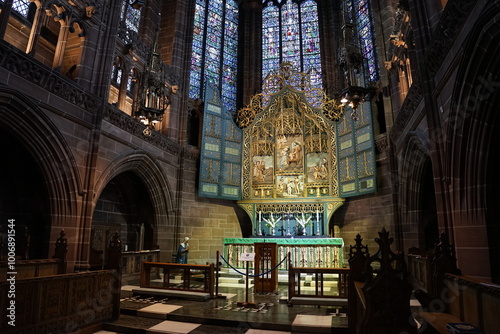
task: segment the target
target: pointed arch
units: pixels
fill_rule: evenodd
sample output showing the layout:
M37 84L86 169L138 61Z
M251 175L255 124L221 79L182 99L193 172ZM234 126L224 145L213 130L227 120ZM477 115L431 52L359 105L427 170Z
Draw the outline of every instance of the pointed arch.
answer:
M446 127L446 141L445 145L447 156L445 176L449 183L449 191L448 195L452 211L451 221L452 229L451 234L455 242L459 268L462 256L465 260L473 254L475 258L482 258L467 274L499 282L500 278L500 260L497 255L499 250L498 241L500 232L497 188L498 184L496 173L498 166L500 120L498 116L500 99L500 58L496 56L500 51L500 9L497 2L489 2L473 27L464 46L462 60L458 69L456 83L453 91L449 116L445 121Z
M424 204L427 203L425 196L431 196L431 194L422 192L427 188L433 187L432 167L429 152L430 143L423 133L419 131L412 131L406 141L401 157L400 166L398 174L399 180L399 207L401 219L401 225L400 229L405 237L405 249L412 247L419 247L423 252L429 243L431 244L437 240L426 240L426 227L424 223Z
M131 171L138 175L141 180L147 187L155 213L155 227L164 226L168 226L169 217L170 213L174 210L168 182L163 170L147 152L143 151L128 151L118 156L114 160L104 171L96 184L95 191L96 195L93 202L94 209L100 195L108 183L118 175L124 172Z
M72 153L66 141L58 129L46 115L26 96L19 92L1 85L0 90L0 127L19 140L27 149L39 166L44 177L49 194L52 227L57 226L67 226L74 225L74 219L78 214L78 203L84 192L82 180Z

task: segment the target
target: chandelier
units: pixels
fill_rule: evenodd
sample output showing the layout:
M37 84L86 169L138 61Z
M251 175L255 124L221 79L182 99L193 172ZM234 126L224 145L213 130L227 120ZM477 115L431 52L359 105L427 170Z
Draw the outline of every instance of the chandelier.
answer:
M365 73L368 66L366 60L363 56L358 41L358 32L351 18L354 17L354 13L348 12L354 8L347 6L344 2L341 45L339 57L339 62L340 68L343 74L343 82L344 88L340 89L339 98L340 102L343 107L349 106L352 110L351 114L351 118L355 121L359 120L359 116L357 112L358 107L363 103L370 100L374 96L374 91L373 87L365 86Z
M138 121L146 126L142 133L146 136L151 136L157 125L163 120L164 114L170 104L169 93L176 93L175 86L168 85L165 65L161 59L158 51L158 36L157 36L153 50L151 54L146 68L141 81L133 107L133 115Z

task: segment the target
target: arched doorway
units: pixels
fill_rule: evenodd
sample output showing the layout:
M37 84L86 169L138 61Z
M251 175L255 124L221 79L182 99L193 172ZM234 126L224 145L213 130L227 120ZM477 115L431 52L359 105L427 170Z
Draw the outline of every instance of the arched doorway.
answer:
M41 169L35 159L21 142L0 128L0 154L3 158L2 165L2 173L0 173L0 211L2 226L2 233L6 236L6 226L8 219L14 219L16 235L16 247L17 255L24 259L41 259L49 257L50 237L51 228L49 195ZM4 245L8 244L4 239Z
M132 171L126 171L119 174L109 181L101 193L97 201L92 218L91 244L89 261L92 268L98 268L104 266L106 259L106 248L115 233L118 233L125 251L137 251L156 248L154 237L154 216L155 214L150 196L147 187L137 174Z

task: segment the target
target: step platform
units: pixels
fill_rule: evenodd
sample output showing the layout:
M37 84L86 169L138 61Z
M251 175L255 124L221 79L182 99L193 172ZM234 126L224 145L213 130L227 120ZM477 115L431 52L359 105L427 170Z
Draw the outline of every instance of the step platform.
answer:
M157 296L171 298L183 299L197 301L206 301L211 299L210 294L205 292L198 292L178 290L155 289L153 288L142 288L138 287L131 290L134 295L142 295Z

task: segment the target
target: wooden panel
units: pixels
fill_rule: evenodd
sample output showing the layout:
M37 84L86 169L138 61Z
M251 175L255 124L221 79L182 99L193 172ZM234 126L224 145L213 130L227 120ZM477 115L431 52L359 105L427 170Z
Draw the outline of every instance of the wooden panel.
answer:
M276 292L277 288L277 279L278 275L277 270L271 270L277 266L277 243L255 243L255 269L254 274L259 275L263 274L265 275L255 277L254 284L254 291L258 293L269 293Z
M464 321L474 324L479 324L479 320L478 307L479 303L477 291L474 287L461 286L462 296L463 300L462 301L463 308L462 313Z
M73 332L80 328L96 322L108 320L118 317L119 307L119 292L117 288L118 278L115 271L98 271L73 274L60 275L40 278L22 279L16 280L16 294L15 299L16 315L15 330L7 324L8 318L3 316L0 321L0 333L59 333ZM0 282L0 291L1 295L6 297L9 287L8 282ZM0 307L5 310L9 302L8 298L1 298Z
M495 296L491 294L482 292L481 295L482 304L482 308L483 330L487 333L493 333L498 330L498 315L500 304L500 295Z
M449 334L449 332L446 328L446 323L451 323L462 322L458 318L450 314L444 313L422 312L418 314L424 319L424 320L441 334Z

